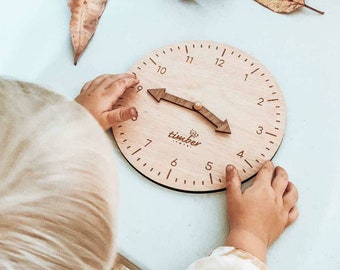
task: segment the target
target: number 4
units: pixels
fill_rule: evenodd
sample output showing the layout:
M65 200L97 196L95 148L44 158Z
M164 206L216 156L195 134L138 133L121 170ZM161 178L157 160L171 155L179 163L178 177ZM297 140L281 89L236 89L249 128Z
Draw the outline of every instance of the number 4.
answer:
M244 150L240 152L236 155L239 156L241 158L243 158L244 154Z

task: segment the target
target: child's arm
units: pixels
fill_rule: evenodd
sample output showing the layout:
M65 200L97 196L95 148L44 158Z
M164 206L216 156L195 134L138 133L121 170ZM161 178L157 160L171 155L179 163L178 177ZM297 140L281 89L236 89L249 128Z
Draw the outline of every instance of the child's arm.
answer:
M275 168L272 162L268 161L263 166L255 178L252 186L242 192L241 187L240 178L237 171L234 166L230 165L226 167L227 195L227 213L230 230L226 242L227 247L223 247L215 250L211 256L198 260L189 267L189 270L195 270L212 269L216 270L229 269L240 269L244 270L255 269L264 269L265 267L263 263L266 258L267 249L280 235L285 229L297 219L298 215L298 211L295 205L298 198L298 193L296 187L288 180L288 176L285 170L279 166Z
M113 106L121 95L128 89L138 84L138 80L133 74L121 74L117 75L109 74L98 76L93 80L86 83L83 87L80 94L74 100L85 107L95 118L106 132L115 123L137 118L138 114L136 109L132 107L123 107L113 110Z

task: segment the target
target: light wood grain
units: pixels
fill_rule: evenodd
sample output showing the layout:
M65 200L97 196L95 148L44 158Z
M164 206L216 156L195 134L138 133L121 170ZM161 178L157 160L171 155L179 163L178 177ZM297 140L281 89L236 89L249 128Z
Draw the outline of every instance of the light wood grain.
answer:
M122 153L132 166L142 174L158 184L178 190L193 192L205 192L225 189L225 166L232 163L236 166L242 179L245 180L256 174L264 162L272 158L280 145L285 131L286 117L284 98L275 79L264 65L246 53L228 45L206 41L189 41L164 47L145 56L128 71L136 74L140 81L139 85L124 94L123 99L119 100L117 106L135 106L139 113L138 120L117 124L113 129L113 134ZM216 127L231 133L217 132ZM147 89L164 89L161 91L151 91Z

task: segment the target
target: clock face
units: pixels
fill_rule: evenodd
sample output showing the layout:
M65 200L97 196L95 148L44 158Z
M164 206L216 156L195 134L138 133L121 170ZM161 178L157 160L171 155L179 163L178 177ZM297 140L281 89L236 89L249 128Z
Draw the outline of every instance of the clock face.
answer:
M154 182L176 190L192 192L209 192L225 189L225 168L227 164L235 164L243 181L248 179L258 172L263 163L274 156L282 140L285 130L286 116L284 100L279 87L274 78L262 64L251 56L242 51L224 44L206 41L187 41L158 49L137 62L128 72L136 74L141 83L134 88L128 89L115 106L133 106L137 108L139 115L137 120L120 123L113 127L113 134L122 154L135 169Z

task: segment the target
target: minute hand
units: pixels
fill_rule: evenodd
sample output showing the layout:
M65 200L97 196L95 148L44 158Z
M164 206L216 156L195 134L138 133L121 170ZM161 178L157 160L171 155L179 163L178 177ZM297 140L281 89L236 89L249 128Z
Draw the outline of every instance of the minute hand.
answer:
M192 110L194 110L193 105L194 107L194 103L190 101L184 99L174 95L167 93L165 88L160 88L158 89L149 89L147 90L150 95L154 97L157 101L158 102L163 99L164 100L172 103L186 108Z

